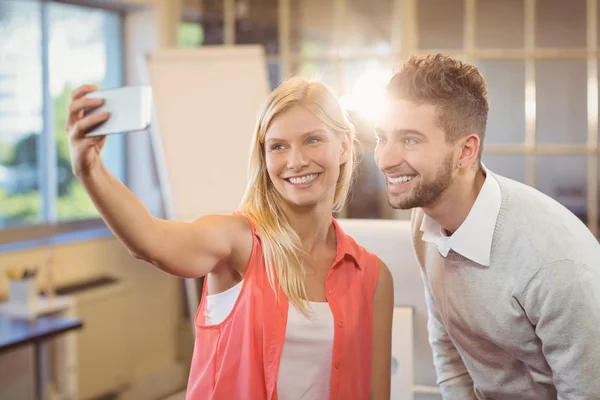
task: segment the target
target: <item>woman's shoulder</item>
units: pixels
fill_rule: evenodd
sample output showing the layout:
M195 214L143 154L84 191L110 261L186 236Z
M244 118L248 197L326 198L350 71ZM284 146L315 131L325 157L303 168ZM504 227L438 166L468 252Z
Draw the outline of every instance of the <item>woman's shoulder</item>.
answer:
M368 250L363 246L357 243L353 237L347 235L347 239L348 246L352 248L354 261L360 270L364 280L371 283L368 285L374 293L382 287L387 287L392 285L392 275L387 265L374 253Z
M391 273L387 265L380 259L378 255L369 250L362 245L358 243L354 237L346 233L339 227L339 223L335 221L338 227L338 231L342 236L342 245L346 253L351 255L360 270L364 272L364 274L371 276L374 283L391 280Z
M340 230L339 232L344 236L341 237L342 245L342 249L345 253L350 255L355 261L359 267L376 268L379 266L379 257L374 253L370 251L356 241L355 238Z
M197 219L193 222L207 224L213 229L217 229L224 230L233 235L244 235L248 236L253 232L254 228L252 222L242 213L237 212L232 214L213 214L204 216Z
M238 229L242 230L246 233L254 235L259 237L259 230L257 224L251 216L251 215L243 211L236 211L229 217L234 221L238 228Z

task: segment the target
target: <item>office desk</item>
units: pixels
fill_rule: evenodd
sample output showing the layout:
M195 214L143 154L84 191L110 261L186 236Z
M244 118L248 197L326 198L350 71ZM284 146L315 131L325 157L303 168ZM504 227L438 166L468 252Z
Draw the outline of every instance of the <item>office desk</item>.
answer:
M49 374L49 362L48 355L47 340L58 335L80 328L84 325L80 319L57 316L45 316L32 320L22 320L4 316L0 316L0 356L5 351L21 346L32 344L35 350L35 390L36 400L44 400L48 399L48 393L47 386Z

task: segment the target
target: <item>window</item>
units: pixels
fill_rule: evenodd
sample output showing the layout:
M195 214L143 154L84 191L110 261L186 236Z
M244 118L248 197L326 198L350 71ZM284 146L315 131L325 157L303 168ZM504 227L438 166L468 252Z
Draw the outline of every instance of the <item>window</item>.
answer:
M57 198L56 212L59 221L99 217L98 213L79 182L74 177L71 170L66 134L64 130L68 103L71 91L82 84L87 83L97 84L101 88L117 87L122 85L121 56L121 20L120 15L106 11L62 4L52 4L49 10L49 63L50 91L53 107L54 130L57 160L56 168ZM115 176L122 181L124 180L124 137L112 135L107 138L102 154L104 162Z
M389 73L409 54L442 52L477 65L487 81L491 105L483 157L484 162L491 170L537 188L563 204L586 223L594 233L598 233L598 125L597 44L589 38L600 37L600 30L588 23L589 13L597 9L585 1L538 0L533 2L518 0L418 0L413 7L402 8L405 2L376 1L367 9L360 9L353 0L341 0L339 8L323 5L317 1L303 1L291 20L292 34L290 39L292 66L290 73L320 77L330 84L349 108L365 152L354 189L344 215L353 218L394 218L402 214L390 211L385 201L385 184L377 179L377 170L371 155L373 145L367 116L376 109L370 100L376 94L366 89L380 84L377 80ZM303 8L320 18L301 18ZM359 25L361 36L359 41L350 33ZM399 20L401 26L389 28L389 22Z
M0 105L0 228L97 218L98 215L89 198L71 172L65 125L71 90L84 83L98 84L101 89L120 86L123 82L122 59L122 19L120 14L103 10L50 2L10 0L0 2ZM112 134L106 141L103 158L108 167L119 180L124 181L124 137Z
M319 1L237 0L218 10L216 19L223 22L223 44L260 43L265 46L272 85L293 74L322 79L341 98L357 128L364 152L351 198L341 216L353 218L396 218L408 215L391 209L387 203L385 185L373 161L372 116L377 110L377 91L407 55L442 52L477 65L487 81L491 106L482 160L491 170L534 187L556 199L585 221L594 233L598 233L599 146L598 141L598 55L600 8L592 1L534 0L376 0L367 2L358 0ZM587 23L595 17L597 24ZM205 20L212 15L205 11Z
M196 47L202 45L204 41L204 31L202 25L194 23L188 22L181 22L178 27L178 46L184 48Z
M220 45L224 44L224 1L220 0L205 0L195 3L186 1L188 8L182 8L182 20L178 27L178 47L194 47L204 45ZM189 8L190 4L196 6L195 8Z
M4 227L38 223L42 220L42 203L39 185L39 173L41 168L39 147L43 128L42 103L42 78L40 4L35 2L11 1L0 3L0 71L0 227Z

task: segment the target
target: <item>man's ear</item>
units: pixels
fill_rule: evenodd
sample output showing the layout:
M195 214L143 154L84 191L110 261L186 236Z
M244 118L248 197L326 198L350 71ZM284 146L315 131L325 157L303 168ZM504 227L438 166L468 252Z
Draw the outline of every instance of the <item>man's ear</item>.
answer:
M458 161L458 167L467 169L477 162L480 148L480 140L478 134L470 134L464 138L460 140L462 144L460 150Z
M348 162L350 155L350 151L352 140L351 132L350 131L346 131L342 137L342 143L340 157L340 165L342 165Z

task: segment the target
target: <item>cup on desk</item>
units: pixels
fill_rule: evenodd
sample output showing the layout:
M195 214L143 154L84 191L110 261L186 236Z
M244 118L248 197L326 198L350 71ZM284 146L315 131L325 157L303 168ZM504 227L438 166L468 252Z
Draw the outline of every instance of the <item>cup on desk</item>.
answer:
M25 269L23 270L11 270L7 271L7 276L9 279L9 295L8 302L12 304L16 304L28 307L34 307L38 299L36 283L35 278L37 274L37 270L33 269Z

